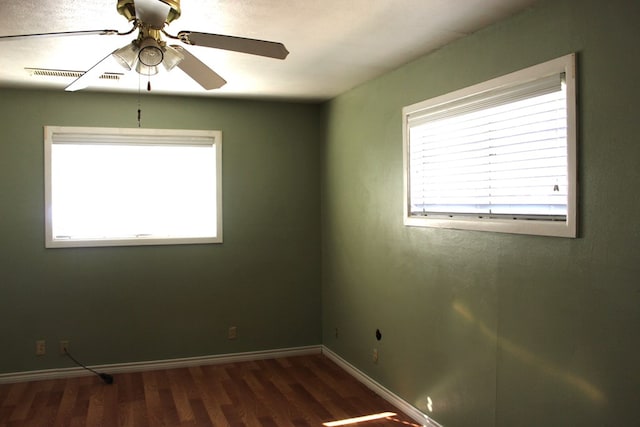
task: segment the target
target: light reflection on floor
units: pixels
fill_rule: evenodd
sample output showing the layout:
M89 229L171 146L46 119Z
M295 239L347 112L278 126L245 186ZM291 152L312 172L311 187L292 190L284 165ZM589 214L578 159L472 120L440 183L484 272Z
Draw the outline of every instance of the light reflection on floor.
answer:
M395 423L412 427L422 427L422 426L404 421L397 418L393 418L398 414L391 412L382 412L384 413L374 414L346 419L327 422L323 423L323 426L330 427L342 426L349 425L358 424L385 419L391 421Z

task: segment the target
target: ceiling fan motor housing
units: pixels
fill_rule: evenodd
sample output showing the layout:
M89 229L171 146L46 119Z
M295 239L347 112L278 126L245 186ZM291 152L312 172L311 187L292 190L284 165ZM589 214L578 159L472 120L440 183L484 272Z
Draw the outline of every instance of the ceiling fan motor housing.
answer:
M117 0L117 11L122 15L129 21L132 21L136 19L135 6L135 0ZM166 22L167 24L180 17L181 12L180 5L180 0L158 0L170 6L170 10L167 17Z

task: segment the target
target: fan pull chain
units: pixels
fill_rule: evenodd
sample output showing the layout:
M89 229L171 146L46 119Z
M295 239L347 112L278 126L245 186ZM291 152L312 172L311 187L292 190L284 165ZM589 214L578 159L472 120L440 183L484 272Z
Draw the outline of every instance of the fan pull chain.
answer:
M137 116L138 126L140 129L141 125L141 77L139 73L138 75L138 105Z

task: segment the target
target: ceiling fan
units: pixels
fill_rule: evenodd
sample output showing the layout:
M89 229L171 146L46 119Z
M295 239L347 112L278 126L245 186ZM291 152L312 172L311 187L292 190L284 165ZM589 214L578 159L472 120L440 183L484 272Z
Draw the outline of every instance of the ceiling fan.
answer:
M162 35L187 45L200 46L233 51L279 59L285 59L289 52L282 43L234 36L188 31L180 31L176 36L165 32L165 26L181 16L180 0L117 0L117 11L133 24L132 29L126 32L120 32L116 30L90 30L18 35L0 36L0 41L34 37L48 37L98 35L129 35L138 29L138 37L128 44L112 52L65 88L68 91L80 90L90 85L93 80L101 76L111 57L127 70L134 70L142 75L149 76L157 74L161 64L168 72L177 66L206 90L221 88L226 82L223 78L179 44L169 45L162 39Z

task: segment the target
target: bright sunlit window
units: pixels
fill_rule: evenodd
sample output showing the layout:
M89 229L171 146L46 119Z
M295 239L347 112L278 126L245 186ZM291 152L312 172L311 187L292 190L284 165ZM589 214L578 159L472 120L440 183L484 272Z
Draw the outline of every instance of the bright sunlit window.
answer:
M45 153L46 247L106 246L217 243L222 242L221 131L67 127L45 126Z
M405 224L409 225L569 237L576 237L576 166L575 59L573 54L535 66L471 87L406 107L403 111L404 125L405 201Z

